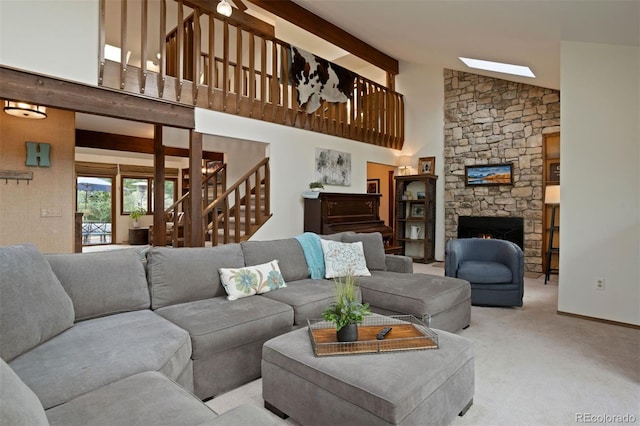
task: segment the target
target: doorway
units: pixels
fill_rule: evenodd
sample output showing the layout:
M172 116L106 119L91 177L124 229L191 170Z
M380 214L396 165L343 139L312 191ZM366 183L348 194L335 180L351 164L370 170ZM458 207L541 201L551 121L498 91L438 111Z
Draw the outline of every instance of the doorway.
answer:
M368 193L370 187L373 192L373 187L377 188L377 192L381 194L380 201L380 208L379 212L380 218L388 226L393 227L393 205L394 189L393 174L396 167L379 163L367 162L367 189Z
M87 246L108 244L112 244L112 236L115 231L113 217L114 207L114 198L113 194L114 180L112 177L103 177L82 175L78 175L76 179L76 211L82 214L82 247Z

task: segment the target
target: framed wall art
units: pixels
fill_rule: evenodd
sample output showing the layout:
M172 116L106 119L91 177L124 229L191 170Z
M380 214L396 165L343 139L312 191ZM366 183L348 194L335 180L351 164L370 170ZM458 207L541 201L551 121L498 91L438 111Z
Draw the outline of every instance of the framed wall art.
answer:
M315 157L315 180L330 185L351 186L351 154L343 152L327 149L316 148Z
M372 179L367 179L367 193L371 193L375 194L380 193L380 179L376 178Z
M418 173L421 174L430 174L430 175L434 174L435 162L435 157L431 156L432 157L423 157L419 158L418 167Z
M505 185L509 185L513 184L513 180L512 163L507 163L505 164L487 165L469 166L465 166L465 186L482 186Z

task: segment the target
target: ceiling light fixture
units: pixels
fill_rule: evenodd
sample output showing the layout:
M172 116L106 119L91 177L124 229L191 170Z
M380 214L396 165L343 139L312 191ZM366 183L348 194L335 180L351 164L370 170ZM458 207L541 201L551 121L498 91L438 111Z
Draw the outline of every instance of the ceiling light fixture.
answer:
M534 74L529 67L518 65L474 59L462 57L458 58L469 67L472 68L514 75L535 78Z
M9 101L5 101L4 112L10 115L18 117L36 119L43 119L47 117L46 111L46 107L38 105L23 102Z
M217 6L216 9L218 13L226 17L230 17L232 13L232 8L230 4L225 0L221 0Z

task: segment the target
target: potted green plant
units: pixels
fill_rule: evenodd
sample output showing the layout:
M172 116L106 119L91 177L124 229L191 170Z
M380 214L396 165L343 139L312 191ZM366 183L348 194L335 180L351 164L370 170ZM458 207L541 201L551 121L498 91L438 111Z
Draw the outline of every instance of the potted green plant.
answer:
M139 228L140 224L139 220L142 216L146 215L146 209L140 206L140 207L135 208L134 210L130 212L130 218L132 219L134 228Z
M309 184L309 188L313 191L319 191L322 189L324 189L324 186L322 182L318 181L314 181Z
M365 316L371 312L368 304L363 304L356 299L356 279L350 272L346 277L333 279L336 285L336 301L329 307L324 310L322 314L323 319L334 323L336 327L338 342L349 342L356 341L358 337L358 332L357 325L363 322Z

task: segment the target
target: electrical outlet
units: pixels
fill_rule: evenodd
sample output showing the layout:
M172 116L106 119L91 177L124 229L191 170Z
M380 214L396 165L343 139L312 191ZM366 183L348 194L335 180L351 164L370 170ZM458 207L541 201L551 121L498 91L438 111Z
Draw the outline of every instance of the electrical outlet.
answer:
M603 278L597 278L595 282L595 288L598 290L604 290L605 288L605 279Z

